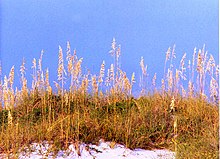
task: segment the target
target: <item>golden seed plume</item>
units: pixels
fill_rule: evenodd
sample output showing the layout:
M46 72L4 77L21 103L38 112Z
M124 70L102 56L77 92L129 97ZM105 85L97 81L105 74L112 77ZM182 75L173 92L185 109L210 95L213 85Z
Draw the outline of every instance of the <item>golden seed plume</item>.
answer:
M98 82L101 83L103 82L103 78L105 73L105 61L103 61L101 65L100 71L99 78Z
M9 74L9 83L12 90L12 87L14 79L14 66L12 66L12 67Z

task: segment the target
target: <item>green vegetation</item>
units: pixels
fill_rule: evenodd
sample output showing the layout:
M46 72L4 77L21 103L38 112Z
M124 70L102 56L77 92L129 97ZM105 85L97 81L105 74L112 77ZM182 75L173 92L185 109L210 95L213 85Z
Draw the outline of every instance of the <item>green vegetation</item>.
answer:
M4 82L1 82L0 88L2 108L0 106L0 153L14 154L18 153L20 148L24 147L34 142L47 141L53 145L51 151L55 151L67 148L69 144L82 142L91 143L96 143L101 138L111 141L123 144L130 148L159 149L165 148L176 152L177 158L218 158L219 149L218 136L219 129L218 120L218 75L219 68L215 63L214 59L210 54L210 59L204 49L194 52L192 63L186 68L184 62L186 54L183 57L177 70L172 63L175 57L175 48L167 50L164 71L164 77L161 81L161 89L156 88L156 73L152 80L153 91L149 92L146 87L147 68L142 57L140 64L142 72L140 83L141 88L140 97L135 99L132 95L132 88L135 82L134 72L130 80L120 68L118 62L120 55L120 46L117 46L115 40L113 40L111 53L114 59L114 63L106 72L104 61L101 65L99 76L89 74L82 74L81 68L82 58L78 59L75 50L72 56L69 43L67 43L67 67L65 72L65 67L62 48L59 48L58 80L55 84L57 89L53 91L49 81L49 73L48 69L44 72L41 65L43 53L38 61L38 68L36 63L36 59L33 60L33 72L32 89L27 89L27 80L25 76L25 65L23 61L20 69L22 85L21 90L13 89L14 73L14 67L12 67L8 77L4 76ZM70 79L69 89L66 89L65 80ZM184 90L183 83L188 81L188 88ZM189 79L185 76L188 70ZM170 62L169 69L165 67ZM205 95L207 88L209 92ZM198 82L194 82L196 78Z

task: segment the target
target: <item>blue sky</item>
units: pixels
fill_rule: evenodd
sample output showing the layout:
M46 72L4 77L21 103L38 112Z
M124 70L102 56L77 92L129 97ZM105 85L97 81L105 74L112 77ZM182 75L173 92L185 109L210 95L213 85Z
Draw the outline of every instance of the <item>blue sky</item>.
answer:
M206 48L217 60L219 51L219 33L218 0L159 0L155 1L145 0L113 0L109 1L101 0L55 0L51 1L47 0L21 0L16 2L13 0L0 0L0 51L3 70L3 74L8 74L12 65L15 65L15 74L19 76L19 70L23 56L26 61L27 71L31 72L31 64L34 57L39 59L41 50L44 49L43 66L44 70L49 67L51 81L57 80L58 46L61 45L66 51L66 42L70 41L72 49L76 49L79 57L83 57L83 69L89 68L94 73L98 73L102 61L106 60L106 67L110 67L111 57L108 53L111 47L112 38L115 37L118 44L121 44L122 52L121 60L123 69L131 76L131 72L135 72L138 79L140 72L139 62L142 55L148 67L151 79L156 71L159 77L162 77L165 57L165 53L168 47L176 44L177 64L186 51L188 59L192 57L194 47L201 48L206 43Z

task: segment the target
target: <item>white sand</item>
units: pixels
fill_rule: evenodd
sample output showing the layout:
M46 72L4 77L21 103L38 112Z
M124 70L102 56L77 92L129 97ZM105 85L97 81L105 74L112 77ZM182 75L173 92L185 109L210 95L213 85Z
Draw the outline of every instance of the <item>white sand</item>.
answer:
M37 159L48 158L53 159L51 158L62 159L175 159L175 153L168 150L147 150L139 149L131 150L122 145L118 144L114 144L113 146L109 146L112 144L109 142L105 142L102 140L100 140L99 145L85 144L80 144L78 149L78 153L77 154L76 148L73 144L69 146L68 150L62 151L61 150L55 155L49 150L50 146L47 142L40 144L35 143L31 144L29 148L26 148L26 150L21 152L18 156L19 159ZM2 154L1 153L0 158L4 158L7 157Z

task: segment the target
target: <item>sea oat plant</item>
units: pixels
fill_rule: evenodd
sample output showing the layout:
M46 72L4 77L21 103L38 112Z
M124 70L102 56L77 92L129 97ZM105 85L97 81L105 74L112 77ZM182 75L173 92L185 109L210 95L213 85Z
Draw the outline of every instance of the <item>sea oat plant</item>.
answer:
M160 81L159 76L156 72L150 80L148 73L147 67L142 57L140 62L141 70L141 81L135 80L135 72L128 78L128 73L122 70L120 66L121 46L117 44L114 38L111 46L114 62L110 66L106 66L107 62L102 61L99 74L93 74L89 71L84 72L82 65L82 58L78 58L74 49L71 53L70 43L67 42L66 58L63 54L63 49L59 46L58 59L58 78L55 84L56 90L50 82L49 74L55 70L42 67L43 51L39 60L33 58L32 67L32 86L29 90L27 83L28 75L25 74L26 66L23 60L20 70L21 88L14 86L14 75L16 71L16 67L12 67L9 76L4 76L4 80L0 82L0 97L3 108L0 109L0 153L5 153L18 155L19 149L26 146L31 143L36 142L47 141L51 143L52 147L51 151L58 151L60 148L65 149L72 143L78 147L81 142L92 143L96 143L100 138L115 143L121 143L130 148L143 148L147 149L166 148L176 152L178 158L198 158L207 157L215 158L218 151L218 137L217 132L219 128L218 123L218 102L219 94L218 90L219 74L219 67L215 61L213 56L208 54L204 49L198 50L194 49L192 60L188 58L188 54L184 54L178 66L175 65L175 47L167 49L163 77ZM140 95L138 99L133 95L133 90L136 86L140 81ZM201 98L202 94L206 95L206 100ZM152 82L152 86L148 85Z

